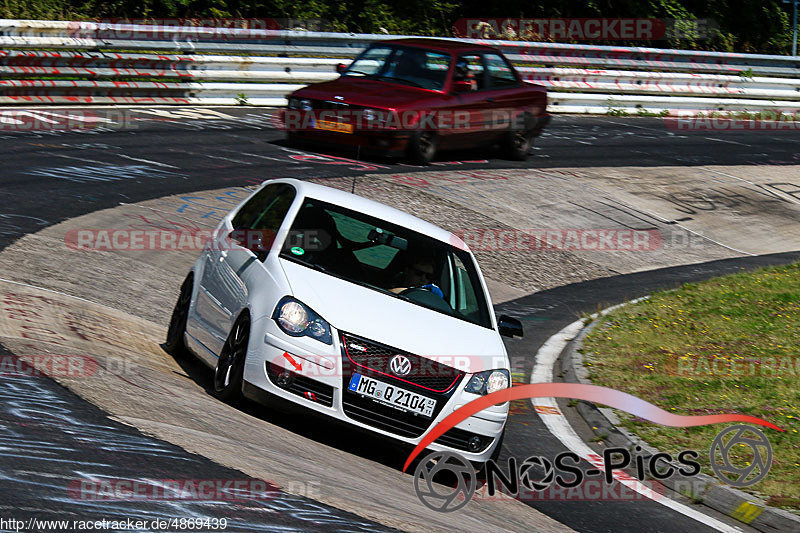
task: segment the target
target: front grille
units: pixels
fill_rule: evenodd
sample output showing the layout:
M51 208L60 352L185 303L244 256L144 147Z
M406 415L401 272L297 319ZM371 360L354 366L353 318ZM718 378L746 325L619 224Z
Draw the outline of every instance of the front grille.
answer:
M350 105L345 103L339 102L328 101L318 100L311 100L312 109L317 110L346 110L350 109Z
M436 443L454 448L459 450L466 451L473 453L479 453L485 450L492 442L494 438L476 434L457 428L452 428L436 440ZM479 444L474 449L470 449L468 442L477 436Z
M371 426L403 437L414 438L421 436L430 426L456 389L464 373L454 368L347 333L341 333L343 372L342 403L345 414L350 418ZM436 405L430 418L411 412L403 411L350 391L348 385L354 371L436 400ZM408 375L401 377L393 375L389 365L392 357L402 354L412 362L411 370Z
M349 104L342 102L318 100L310 100L312 109L317 110L353 111L364 110L364 106L358 106Z
M307 400L321 404L327 407L332 407L333 403L333 387L290 371L290 378L289 383L283 386L278 383L278 375L286 371L273 363L267 364L267 374L270 380L277 386L293 394L306 398Z
M415 386L431 392L444 393L451 391L465 373L457 369L426 358L383 345L349 334L343 333L341 338L344 355L343 361L347 370L363 373L365 369L408 385ZM411 361L411 371L406 376L398 376L393 373L390 366L391 359L397 355L403 355ZM420 391L411 386L412 390Z
M413 438L418 437L424 433L440 410L444 402L438 403L432 418L428 418L418 415L398 410L352 392L345 390L343 397L343 410L348 417L379 429L405 437Z

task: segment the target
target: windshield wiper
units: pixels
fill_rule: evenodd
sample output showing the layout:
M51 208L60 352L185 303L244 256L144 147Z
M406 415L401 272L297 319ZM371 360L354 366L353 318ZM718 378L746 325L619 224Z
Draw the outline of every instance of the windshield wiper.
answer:
M376 79L383 80L385 79L390 80L395 80L403 82L414 85L415 86L420 88L424 88L424 86L417 82L403 78L396 77L392 76L380 76Z

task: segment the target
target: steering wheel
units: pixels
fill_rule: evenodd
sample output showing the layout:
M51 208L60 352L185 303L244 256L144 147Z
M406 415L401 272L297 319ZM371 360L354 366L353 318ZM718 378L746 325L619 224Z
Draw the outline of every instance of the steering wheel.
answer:
M399 295L404 296L406 296L416 291L423 291L431 293L433 292L431 288L420 286L418 287L410 287L400 292Z
M404 290L399 294L421 305L447 313L452 314L453 310L443 297L431 288L425 287L412 287Z

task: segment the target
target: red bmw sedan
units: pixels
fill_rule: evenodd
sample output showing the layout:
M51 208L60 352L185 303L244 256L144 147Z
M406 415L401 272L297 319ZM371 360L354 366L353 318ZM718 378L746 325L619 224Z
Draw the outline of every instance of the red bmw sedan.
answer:
M339 79L310 85L294 92L288 98L288 107L280 114L290 142L305 141L355 146L392 155L408 156L414 162L427 165L440 149L469 148L481 145L500 144L510 159L525 160L534 141L549 121L546 88L523 80L502 53L492 47L448 40L412 38L382 41L372 44L349 65L338 65Z

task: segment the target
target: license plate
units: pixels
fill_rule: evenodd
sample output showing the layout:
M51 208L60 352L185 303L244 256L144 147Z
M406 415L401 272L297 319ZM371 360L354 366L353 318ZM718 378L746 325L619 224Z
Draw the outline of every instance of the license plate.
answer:
M323 120L319 120L313 125L316 129L352 134L353 132L353 125L349 124L332 121Z
M416 413L426 417L432 417L436 404L436 400L421 395L360 374L354 373L350 381L348 389L360 395L365 396L403 411Z

